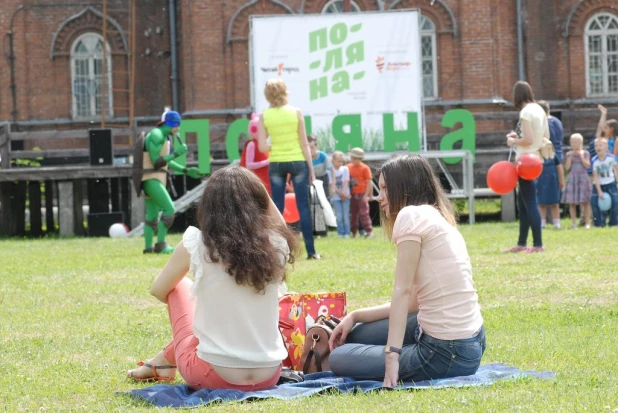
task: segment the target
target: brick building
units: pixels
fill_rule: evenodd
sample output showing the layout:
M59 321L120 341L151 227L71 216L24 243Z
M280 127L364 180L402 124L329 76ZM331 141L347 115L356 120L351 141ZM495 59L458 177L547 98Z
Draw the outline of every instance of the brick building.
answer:
M128 54L134 42L135 66L135 116L143 124L151 122L161 113L163 106L175 104L186 117L209 117L212 125L229 122L250 112L248 56L249 16L253 14L288 14L338 12L344 5L344 0L137 0L135 39L128 39L128 0L109 0L106 21L109 77L101 75L103 12L101 0L75 2L4 0L0 13L0 31L5 59L0 64L0 121L12 121L16 130L81 128L100 122L103 109L108 123L124 123L129 115L127 88ZM596 103L616 105L618 101L618 3L613 0L350 0L351 12L419 8L423 16L424 91L430 143L446 131L439 125L440 115L450 108L463 107L477 114L477 146L485 149L501 144L502 132L511 128L512 117L495 113L510 112L511 87L519 77L531 82L538 98L549 99L565 122L565 135L576 129L589 135L595 127L597 118ZM174 50L171 41L169 5L174 5L176 41ZM101 97L102 87L107 88L110 99L103 103ZM224 134L221 129L210 136L216 143ZM518 43L518 27L522 37Z

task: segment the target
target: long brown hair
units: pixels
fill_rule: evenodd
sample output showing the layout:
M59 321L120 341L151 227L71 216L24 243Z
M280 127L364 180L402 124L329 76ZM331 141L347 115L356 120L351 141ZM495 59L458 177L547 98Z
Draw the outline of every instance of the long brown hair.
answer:
M231 166L219 170L212 174L204 190L198 209L198 220L204 243L207 249L209 261L223 264L227 273L234 277L237 284L253 287L257 293L262 293L268 284L286 280L285 263L294 263L294 253L298 243L296 235L281 221L275 219L271 214L271 201L263 184L254 173L245 168ZM290 251L289 257L285 257L282 251L275 246L271 240L272 235L279 235L285 239Z
M527 82L523 81L517 81L513 88L513 102L516 109L521 110L527 103L531 103L535 102L535 98L531 86Z
M407 206L416 205L433 205L451 225L457 226L456 215L453 208L432 168L426 159L416 154L409 154L391 159L384 163L380 169L385 183L390 215L387 216L382 209L381 214L381 221L390 240L392 234L394 223L400 210Z

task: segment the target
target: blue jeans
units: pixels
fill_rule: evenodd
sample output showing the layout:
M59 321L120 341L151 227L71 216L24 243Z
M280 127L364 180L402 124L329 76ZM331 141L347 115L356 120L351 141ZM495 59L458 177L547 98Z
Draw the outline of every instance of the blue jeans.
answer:
M606 212L601 211L598 205L599 198L595 187L593 191L591 201L594 223L595 227L605 227L607 214L609 217L609 226L614 226L618 225L618 191L615 183L605 185L601 185L601 191L609 194L612 200L611 209Z
M336 216L337 224L337 231L340 236L350 235L350 199L345 200L332 200Z
M270 163L269 168L269 176L271 184L273 202L282 214L283 213L285 204L286 178L290 174L294 189L297 207L299 213L301 229L303 236L307 253L310 256L316 253L314 245L312 222L309 199L309 182L308 167L305 161L296 161L292 162L278 162Z
M519 237L517 245L526 247L529 229L532 229L533 241L533 247L539 247L543 245L542 241L541 218L537 200L537 196L536 181L530 181L519 178L519 191L518 198L519 220Z
M486 345L485 331L483 326L470 338L454 340L442 340L434 338L420 331L416 313L408 316L402 351L399 360L399 380L416 382L424 380L471 375L475 374L480 364ZM335 349L329 357L329 365L334 374L360 379L383 380L385 372L385 358L384 349L388 336L388 318L369 323L357 324L347 337L345 344Z

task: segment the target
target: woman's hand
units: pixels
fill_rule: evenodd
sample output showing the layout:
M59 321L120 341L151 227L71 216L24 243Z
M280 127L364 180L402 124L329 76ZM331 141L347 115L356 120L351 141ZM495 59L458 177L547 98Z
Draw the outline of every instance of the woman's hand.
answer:
M385 356L385 376L383 384L384 387L394 387L398 385L398 381L399 379L398 375L399 365L399 354L395 353L386 353Z
M607 110L603 105L599 104L598 107L599 111L600 109L601 114L607 114Z
M518 137L516 132L512 131L510 133L506 135L507 139L507 146L511 147L514 146L517 138Z
M329 340L329 347L331 351L332 351L339 346L344 344L348 334L352 329L356 323L355 324L353 313L350 313L344 317L339 325L337 325L333 331Z

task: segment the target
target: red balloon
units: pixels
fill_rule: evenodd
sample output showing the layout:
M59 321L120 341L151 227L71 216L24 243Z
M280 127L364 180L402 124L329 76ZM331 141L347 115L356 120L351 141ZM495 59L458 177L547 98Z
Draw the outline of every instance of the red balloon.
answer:
M515 165L507 161L499 161L490 167L487 174L487 183L488 187L498 194L502 195L506 194L515 189L518 180L518 176Z
M295 193L287 193L285 196L285 205L283 215L285 222L289 224L292 224L300 220L299 212L298 211L296 202Z
M537 155L529 153L525 153L520 156L517 160L516 164L516 168L518 176L526 180L534 180L538 178L541 174L543 169L543 162L541 158Z

